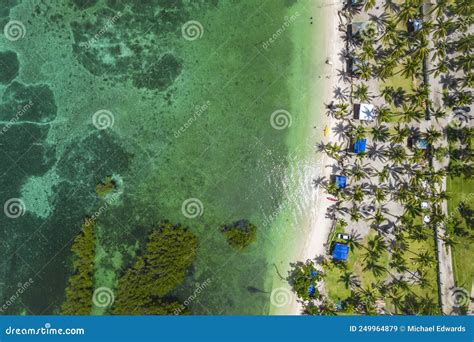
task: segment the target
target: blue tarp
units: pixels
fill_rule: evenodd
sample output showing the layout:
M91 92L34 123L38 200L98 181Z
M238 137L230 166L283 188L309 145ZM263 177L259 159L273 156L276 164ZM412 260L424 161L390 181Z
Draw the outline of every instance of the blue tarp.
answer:
M343 176L336 176L335 181L336 179L336 184L339 189L345 188L347 184L347 177Z
M349 246L345 244L337 243L336 242L333 252L333 258L336 260L344 261L347 260L349 250Z
M365 152L366 148L366 143L367 139L363 138L365 139L355 140L354 145L354 152L358 154Z
M416 147L420 149L426 149L428 148L428 144L426 140L424 139L418 139L416 143Z
M315 292L316 294L316 289L314 285L312 283L308 288L308 295L310 296L314 296Z

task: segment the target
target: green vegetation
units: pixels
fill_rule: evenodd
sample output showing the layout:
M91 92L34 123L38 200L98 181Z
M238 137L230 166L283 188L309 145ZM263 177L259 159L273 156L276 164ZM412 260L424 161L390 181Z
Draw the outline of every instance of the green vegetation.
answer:
M438 314L440 310L438 294L435 233L439 232L445 243L454 246L456 263L472 261L472 210L469 202L454 198L449 215L443 207L450 194L442 187L446 175L461 177L465 180L472 178L472 130L469 126L469 113L472 102L472 61L462 56L470 51L473 45L469 43L469 23L474 7L466 0L454 3L438 2L430 10L419 0L402 2L386 2L383 13L369 13L371 22L363 24L369 28L377 27L376 32L361 32L357 24L362 6L356 5L345 8L344 18L357 29L347 32L347 51L356 67L349 70L350 77L343 80L351 90L350 96L343 96L337 91L329 109L329 115L337 120L339 140L319 145L319 149L335 160L339 174L349 177L350 183L343 189L337 189L332 182L321 177L314 182L338 199L328 213L336 222L328 240L328 248L335 242L336 232L352 232L346 239L351 251L347 262L332 262L325 259L321 264L326 271L325 284L329 302L336 303L337 311L343 313L373 314L390 312L396 314ZM372 102L375 106L376 119L371 122L361 122L353 119L349 109L360 102ZM355 155L340 142L363 138L368 138L367 153ZM470 291L473 265L469 265L467 275L461 280ZM449 298L444 298L443 312L456 310L449 302ZM451 40L447 39L447 31L458 30L463 33ZM376 4L371 0L362 8L367 12ZM452 181L451 192L460 192L459 188ZM348 220L347 228L339 224L341 220ZM442 103L438 104L439 94L443 94ZM470 185L464 189L472 195ZM450 274L441 274L449 281ZM440 263L446 262L443 254Z
M162 315L185 312L185 307L171 296L171 292L183 282L187 271L194 261L197 247L197 238L186 228L165 221L150 233L143 255L138 257L133 266L127 269L119 280L118 287L115 292L116 299L112 308L112 313L122 315ZM74 255L73 266L74 273L69 280L69 284L66 290L66 299L61 308L62 315L90 315L92 307L94 260L96 239L94 231L94 223L88 219L82 226L82 232L75 239L71 249Z
M474 278L474 264L469 261L474 259L474 234L473 230L474 186L474 182L471 178L467 179L460 177L448 177L447 189L451 196L448 202L448 207L449 213L452 218L449 226L452 240L453 263L456 285L460 287L463 287L469 291L472 287L472 282Z
M10 83L13 79L17 77L19 70L20 66L16 52L8 51L4 52L0 51L0 84L6 84Z
M288 278L290 284L293 290L298 296L300 298L307 301L308 300L320 297L320 294L316 287L317 282L323 279L323 273L317 270L313 261L307 260L305 263L299 262L293 265ZM314 294L309 293L309 289L311 285L314 287Z
M82 232L75 238L71 248L73 255L73 275L69 278L68 285L66 289L66 299L61 308L61 313L65 315L90 315L92 304L93 283L92 279L94 267L95 247L96 240L94 230L94 223L88 220L82 226Z
M112 176L109 176L105 177L103 181L102 181L96 185L96 194L100 197L104 196L109 193L113 191L116 187L116 183L113 178Z
M116 300L112 309L113 314L159 315L170 314L181 308L181 304L169 295L176 287L182 283L188 269L194 261L198 242L196 236L187 229L164 221L149 235L145 250L142 256L138 257L133 266L126 270L120 279L116 293Z
M242 250L255 240L257 231L256 226L252 224L247 220L240 220L230 225L221 226L221 230L225 235L230 246L238 250Z

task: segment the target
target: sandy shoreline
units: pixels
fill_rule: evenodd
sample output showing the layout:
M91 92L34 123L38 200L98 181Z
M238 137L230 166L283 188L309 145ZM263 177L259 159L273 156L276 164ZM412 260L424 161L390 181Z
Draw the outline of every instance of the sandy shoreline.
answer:
M313 12L322 12L323 16L326 20L323 31L321 31L321 27L316 24L313 28L312 36L324 34L325 55L332 64L326 64L324 71L324 83L325 83L323 96L315 96L312 101L311 106L311 110L314 114L314 120L319 129L327 125L328 131L328 135L322 139L326 143L329 141L337 141L332 129L335 124L335 120L331 120L325 115L324 104L330 103L332 98L332 91L338 82L337 69L342 70L344 66L340 60L338 54L344 47L344 42L341 38L338 29L339 21L338 12L342 7L343 2L327 1L322 2L316 2L313 6ZM323 189L320 187L317 191L316 202L313 208L314 212L309 216L306 223L308 234L300 251L298 260L302 261L315 258L317 256L325 254L325 244L332 225L332 220L325 217L329 206L334 203L327 200L327 196ZM331 176L331 166L333 161L327 155L321 154L314 157L314 162L321 167L321 176L327 179ZM301 315L301 306L294 296L286 314L291 315ZM321 55L320 47L317 43L313 45L313 55ZM316 145L318 141L313 142Z

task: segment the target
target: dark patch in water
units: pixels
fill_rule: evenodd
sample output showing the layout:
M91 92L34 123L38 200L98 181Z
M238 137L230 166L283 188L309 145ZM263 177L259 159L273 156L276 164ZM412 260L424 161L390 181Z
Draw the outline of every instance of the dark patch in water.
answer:
M15 81L7 87L2 99L4 103L0 105L0 120L10 120L16 117L16 120L23 121L48 122L52 121L55 119L57 112L57 108L53 93L49 87L43 84L37 85L25 85Z
M17 77L19 70L20 66L16 52L8 51L0 52L0 83L5 84L9 84L13 79Z
M134 85L138 88L143 88L151 89L164 90L170 86L175 80L181 72L182 66L181 62L177 60L175 56L171 54L165 54L160 58L158 62L154 64L143 74L135 74L133 79Z

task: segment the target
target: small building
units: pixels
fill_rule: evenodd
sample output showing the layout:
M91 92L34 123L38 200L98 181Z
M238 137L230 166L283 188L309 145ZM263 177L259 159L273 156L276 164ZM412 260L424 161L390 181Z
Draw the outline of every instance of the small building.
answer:
M362 103L358 104L354 104L353 110L354 112L354 119L365 121L373 121L375 117L374 105L365 103Z
M416 148L420 149L425 150L428 148L428 143L425 139L419 138L421 139L417 139L415 143Z
M318 273L316 272L318 271L311 271L311 277L312 279L316 278Z
M420 30L423 26L422 20L418 19L409 19L407 25L408 32L412 33Z
M367 139L363 138L364 139L356 139L354 142L353 149L354 147L354 152L357 154L361 154L365 152L366 150L366 143Z
M345 188L347 184L347 178L346 176L336 175L335 180L335 182L338 188L341 189Z
M348 257L349 247L347 244L337 243L336 242L332 255L334 260L339 261L346 261Z
M315 295L316 293L316 288L313 284L310 284L309 288L308 286L308 295L311 297Z
M358 77L360 72L360 70L359 66L360 60L354 57L348 57L347 60L347 66L346 73L350 75L352 77Z
M369 24L368 20L367 22L354 22L348 25L347 28L347 33L349 38L355 39L360 38L362 32L366 29Z

